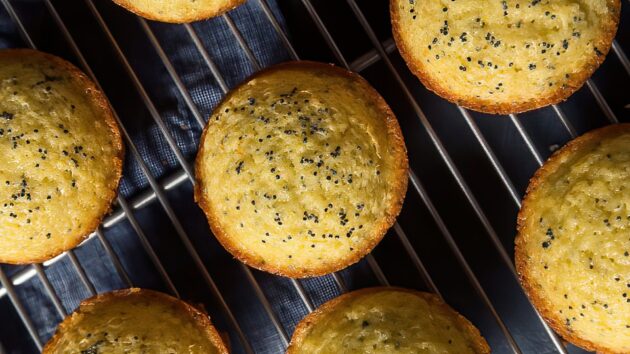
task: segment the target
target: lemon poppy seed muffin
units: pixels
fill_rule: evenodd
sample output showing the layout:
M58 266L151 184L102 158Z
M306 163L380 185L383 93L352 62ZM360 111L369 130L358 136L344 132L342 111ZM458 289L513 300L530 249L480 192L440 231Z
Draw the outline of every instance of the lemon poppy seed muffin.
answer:
M224 354L228 351L219 334L213 326L207 314L184 302L167 295L155 291L133 288L98 295L82 302L77 310L66 318L59 326L55 334L43 349L43 354L82 353L114 354L131 353L202 354Z
M516 265L523 285L534 304L554 329L569 341L586 349L604 353L630 353L630 124L621 124L598 129L579 137L557 152L540 168L531 181L519 217L516 245Z
M428 89L457 104L481 112L506 114L526 111L562 101L582 86L604 59L609 50L617 28L621 6L619 0L422 0L391 0L390 7L394 38L402 56L412 71Z
M388 287L386 288L371 288L347 293L326 303L303 319L295 330L286 354L332 354L339 353L373 354L397 353L404 354L435 353L471 354L491 353L488 345L477 329L466 319L440 300L436 295L404 289Z
M44 261L74 247L95 229L108 210L117 190L122 168L123 147L115 120L104 96L86 76L73 66L62 59L32 50L0 50L0 150L2 154L0 169L0 262L18 264Z
M187 23L218 16L242 4L246 0L112 0L117 4L138 15L148 19L164 22L173 23Z
M407 185L407 159L405 145L396 119L386 103L366 81L357 75L331 65L311 62L290 62L275 66L257 74L235 89L217 106L205 129L196 163L197 183L195 193L197 201L205 212L214 233L223 246L242 262L266 271L292 277L323 275L343 268L358 261L379 242L400 211Z

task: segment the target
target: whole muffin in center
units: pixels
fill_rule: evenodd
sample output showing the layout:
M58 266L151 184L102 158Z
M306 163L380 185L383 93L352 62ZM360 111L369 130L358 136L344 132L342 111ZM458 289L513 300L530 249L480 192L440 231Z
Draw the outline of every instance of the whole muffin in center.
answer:
M397 120L381 96L360 76L330 65L311 62L290 62L278 65L259 73L232 91L214 111L204 132L196 164L197 182L195 193L198 202L205 212L214 233L223 246L241 261L259 269L286 276L299 277L322 275L344 268L366 255L381 239L400 211L407 185L408 164L404 142Z

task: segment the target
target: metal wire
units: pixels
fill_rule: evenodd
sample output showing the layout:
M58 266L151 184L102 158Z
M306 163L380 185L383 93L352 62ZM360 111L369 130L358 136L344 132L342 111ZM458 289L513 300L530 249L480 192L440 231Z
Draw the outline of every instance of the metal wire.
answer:
M272 25L275 31L278 35L286 49L288 50L289 54L294 60L298 60L298 55L293 46L292 46L288 37L282 29L277 19L269 7L266 0L258 0L259 5Z
M512 182L507 175L503 167L500 163L479 129L474 120L467 110L459 106L458 108L477 140L488 157L495 170L497 170L500 177L507 188L514 202L520 207L521 197L514 186Z
M234 23L230 16L227 13L222 16L225 21L230 29L230 30L237 40L240 46L251 63L256 71L258 71L261 69L261 65L248 45L242 35L240 31Z
M519 120L514 114L510 114L509 116L514 125L519 133L522 137L527 147L530 151L539 165L543 165L542 164L544 160L535 147L533 141L529 137L526 132Z
M202 57L204 61L211 71L213 76L219 85L223 93L227 93L229 89L226 83L223 79L220 73L218 68L213 61L204 46L201 40L194 29L190 24L183 24L186 30Z
M458 262L463 269L466 276L493 316L507 340L511 348L514 353L520 353L520 349L514 340L502 319L499 315L470 266L461 252L448 228L430 199L425 189L413 171L411 173L411 181L420 197L427 207L441 233L444 237L447 243L455 255Z
M13 306L16 310L18 314L28 331L33 341L37 348L41 351L42 347L42 342L38 335L37 330L32 321L28 313L21 302L11 282L6 275L0 267L0 282L6 290L10 300Z
M565 115L561 108L557 105L556 104L552 105L552 108L565 128L571 135L575 135L577 134L575 129L568 119Z
M218 68L211 58L195 31L191 25L186 25L187 32L196 46L214 77L218 83L224 94L228 92L228 87L223 76ZM249 268L242 266L248 278L253 285L256 293L264 307L281 338L284 346L288 345L288 338L285 331L255 279ZM224 19L246 55L249 59L255 70L259 71L261 67L247 43L229 16L224 16ZM373 270L379 282L383 285L389 285L388 281L378 264L370 254L367 259L370 266ZM292 279L292 283L309 312L313 310L313 306L298 281ZM287 39L284 43L290 48L289 53L293 55L294 59L298 59L297 54ZM162 62L168 67L172 67L169 60L166 55L160 55ZM181 80L175 70L169 70L170 75L176 82ZM157 40L152 40L152 43L159 53L163 53ZM335 277L341 291L346 292L345 286L341 283L340 278ZM273 15L269 10L268 14L269 18L272 23L278 24ZM152 34L146 23L143 27L149 36L155 38ZM184 95L188 95L184 85L177 86ZM280 30L279 26L274 26L275 30ZM192 105L192 99L186 103ZM264 9L266 4L260 2Z
M333 41L332 36L325 25L317 12L309 0L301 0L304 6L313 20L316 26L326 41L328 46L330 47L334 55L339 63L346 68L350 67L344 56L334 40Z
M345 282L341 275L338 273L333 273L332 276L337 286L340 290L342 293L346 293L348 290Z
M289 338L281 322L278 318L273 310L271 305L251 271L247 266L242 264L242 267L249 281L253 284L254 290L257 296L261 301L273 324L278 334L279 334L284 348L288 347Z
M608 120L612 123L617 123L619 122L616 116L599 90L593 81L590 79L585 83L593 95L601 109L605 115Z
M158 126L167 143L175 155L180 165L184 170L190 179L194 181L194 174L191 167L175 141L155 105L128 60L115 38L96 7L91 0L85 0L85 2L113 47L119 60L123 65L126 72L149 112L154 121Z
M75 254L71 252L66 253L74 266L81 281L85 288L91 295L95 295L97 292L93 284L89 279L85 271L80 265L79 261Z
M151 29L146 20L139 16L137 19L152 45L158 54L162 62L176 86L183 99L195 118L199 126L203 127L205 125L205 121L193 100L189 92L186 88L181 78L177 73L172 63L166 54L154 33Z
M59 297L47 276L46 276L44 268L41 264L35 264L33 266L37 273L44 286L47 293L59 315L63 319L67 313Z
M154 250L132 212L124 199L118 196L118 202L127 217L130 224L139 238L144 248L148 254L161 277L172 295L180 298L180 295L174 284Z
M442 295L420 258L416 252L404 231L397 221L394 225L394 229L399 237L402 244L405 249L410 256L414 265L425 283L431 291L443 299Z
M314 307L312 302L299 280L291 278L289 280L297 291L302 301L306 307L309 313L313 311Z
M131 282L130 278L122 263L117 255L114 251L110 243L104 235L100 227L98 227L96 231L97 236L106 252L113 264L118 274L120 279L122 279L125 283L130 284Z
M630 75L630 62L628 58L623 50L616 40L614 40L612 44L612 48L615 53L619 59L627 74Z
M29 48L35 49L36 47L31 37L26 30L22 22L17 15L14 9L8 0L0 0L12 20L16 25L18 27L18 31L25 43Z

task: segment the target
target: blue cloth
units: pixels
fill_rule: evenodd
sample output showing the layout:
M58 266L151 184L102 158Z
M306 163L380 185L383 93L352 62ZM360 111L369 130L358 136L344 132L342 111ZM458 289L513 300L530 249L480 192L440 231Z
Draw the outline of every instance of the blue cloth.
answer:
M179 170L179 163L158 126L151 117L108 43L87 9L80 5L59 4L58 9L96 74L153 176L160 181ZM229 256L211 236L203 216L193 202L191 182L185 182L168 192L168 199L255 351L259 353L278 353L283 351L282 341L239 264ZM202 129L194 117L148 41L135 16L104 0L95 2L163 119L178 148L189 163L193 162ZM192 262L160 204L154 201L134 214L184 299L203 304L220 330L227 333L234 352L243 352L242 344L216 297L210 290ZM150 22L150 26L182 79L202 117L206 118L224 94L183 26ZM222 74L228 86L232 87L253 73L254 68L222 17L193 24L210 56ZM289 59L288 54L257 1L253 0L229 13L261 65L266 66ZM128 221L123 221L103 230L135 285L169 292ZM37 0L14 1L19 15L39 48L78 63L42 3ZM308 311L288 280L253 271L276 315L284 325L282 329L290 336L295 325ZM17 293L38 330L39 337L45 344L61 319L36 276L16 286ZM98 240L94 238L74 251L98 293L127 286ZM83 285L67 256L45 270L68 313L91 294ZM37 351L6 295L0 298L0 342L8 353L28 353ZM150 186L138 163L128 151L119 193L130 202ZM329 276L303 282L316 306L337 295L339 291ZM25 47L7 13L0 10L0 47ZM29 268L2 266L12 276ZM282 16L272 0L270 5L282 25Z

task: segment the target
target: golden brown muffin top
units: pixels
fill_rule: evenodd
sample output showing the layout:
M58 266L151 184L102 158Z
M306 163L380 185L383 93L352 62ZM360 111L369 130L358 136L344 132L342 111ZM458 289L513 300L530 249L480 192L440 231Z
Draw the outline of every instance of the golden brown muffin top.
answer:
M435 353L489 353L490 349L475 327L467 320L453 310L432 294L396 288L371 288L348 293L328 302L302 320L296 329L287 353L291 354L380 353L399 353L404 354Z
M519 217L519 232L516 242L516 262L523 284L536 306L556 330L571 342L590 350L622 353L630 350L630 123L595 130L576 139L552 156L536 174L532 180Z
M610 48L619 21L620 0L460 0L452 1L430 0L391 0L392 22L397 45L410 68L430 90L451 101L472 109L492 113L512 113L534 109L564 100L579 88L604 59Z
M81 72L69 63L47 54L30 50L0 50L0 150L2 154L0 169L0 262L13 263L27 263L46 260L77 245L83 238L95 229L115 196L121 172L123 148L116 124L105 98Z
M228 352L219 335L212 325L207 315L179 300L158 292L136 288L116 291L96 296L81 303L79 309L65 319L60 325L57 332L43 350L45 354L79 353L117 354L128 353L212 354Z
M149 19L163 22L176 23L187 23L218 16L232 9L245 2L245 0L112 0L117 4L138 15Z
M230 93L215 110L204 132L196 165L197 179L196 197L205 211L213 231L221 243L241 261L263 270L294 277L320 275L341 269L357 261L372 249L392 224L401 207L407 182L407 161L405 147L397 121L382 98L359 76L330 65L306 62L293 62L279 65L256 75Z

